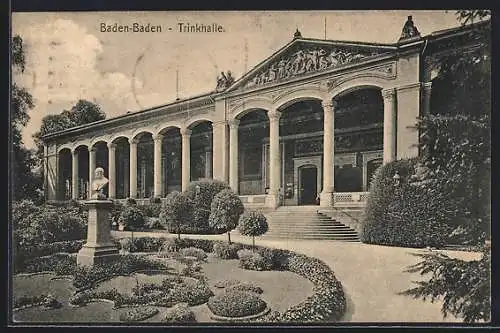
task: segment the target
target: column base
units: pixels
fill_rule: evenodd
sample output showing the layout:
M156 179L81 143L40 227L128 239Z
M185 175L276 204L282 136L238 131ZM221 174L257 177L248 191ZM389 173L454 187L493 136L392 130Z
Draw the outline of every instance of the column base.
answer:
M333 207L333 193L331 192L321 192L320 195L320 207Z
M270 208L275 209L280 206L280 202L279 193L271 193L266 196L266 198L265 203L266 207Z
M90 266L97 264L109 263L114 261L119 258L119 250L112 244L103 244L89 245L85 244L82 248L77 255L77 265Z

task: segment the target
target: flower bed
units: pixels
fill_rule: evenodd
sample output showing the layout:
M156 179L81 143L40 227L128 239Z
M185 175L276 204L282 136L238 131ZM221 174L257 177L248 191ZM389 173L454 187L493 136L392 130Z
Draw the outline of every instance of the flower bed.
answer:
M195 315L193 311L189 308L187 303L178 303L171 308L167 310L166 314L162 321L168 323L195 323L196 321Z
M200 261L203 261L207 259L207 254L201 249L200 249L193 247L187 247L189 248L184 248L179 250L179 252L182 256L187 257L193 257Z
M53 272L57 275L69 275L73 274L76 268L76 257L67 254L60 253L52 255L43 257L37 257L25 262L22 272L25 273L49 272Z
M241 282L242 281L231 279L227 280L220 280L218 281L213 285L217 288L226 288L230 286L240 284Z
M47 295L43 295L35 296L22 296L18 298L15 299L13 303L13 309L14 311L27 308L30 307L43 305L45 299L46 299Z
M217 316L224 317L238 318L239 317L245 317L259 314L266 309L267 305L259 296L254 293L237 290L231 290L210 298L207 304L212 313Z
M119 317L121 321L131 322L142 321L151 317L157 314L159 311L158 309L150 307L137 307L139 308L134 308L121 313Z
M120 259L111 264L96 265L91 267L79 266L75 269L73 284L79 290L92 287L98 283L116 276L125 276L137 271L148 270L165 270L168 268L164 263L160 262L140 256L134 255L126 255L120 257Z
M222 259L237 259L238 257L237 252L242 249L243 249L244 246L242 244L236 243L229 244L225 242L217 241L216 240L213 244L213 251L216 256Z

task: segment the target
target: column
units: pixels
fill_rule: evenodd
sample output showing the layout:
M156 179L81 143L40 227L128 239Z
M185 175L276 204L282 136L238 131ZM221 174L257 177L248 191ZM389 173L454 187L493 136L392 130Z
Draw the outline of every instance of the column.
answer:
M229 151L230 159L229 166L230 170L229 175L229 184L234 193L238 194L239 190L238 168L239 164L238 155L238 134L239 124L240 120L234 119L229 122L230 132L230 153Z
M396 115L395 138L396 136L395 143L394 153L395 159L418 157L419 147L419 132L416 126L417 119L420 115L422 107L421 94L421 83L417 82L396 88L397 92L395 96L395 103L398 105L393 108L393 111Z
M108 187L108 197L113 199L116 198L116 144L112 142L108 143L108 176L109 180Z
M129 166L130 164L129 173L129 184L129 197L132 198L136 198L137 196L137 147L138 141L134 139L130 139L132 140L129 140L130 149Z
M161 158L163 135L159 134L153 137L154 143L154 197L161 197L162 193L161 164Z
M396 110L395 89L386 89L382 91L382 95L384 102L383 146L383 164L396 160Z
M269 134L270 138L270 146L269 150L270 164L269 171L270 169L270 180L268 200L268 206L272 208L278 207L280 203L279 200L279 194L281 183L281 159L279 137L279 122L281 114L279 111L276 110L268 113L270 124Z
M422 92L423 96L422 97L423 103L423 107L422 114L425 115L429 115L431 112L431 108L430 110L431 104L431 98L432 82L424 82L422 85Z
M88 198L92 198L92 184L95 171L96 167L96 148L91 148L89 152L89 173L88 192Z
M329 207L333 206L334 178L334 172L335 168L334 159L334 107L333 102L329 101L322 104L324 112L324 124L323 147L323 188L320 197L320 206L325 207Z
M78 171L79 166L78 164L79 160L78 157L78 153L75 149L72 153L72 199L78 199L78 193L79 195L78 186L78 176L79 178Z
M191 130L187 128L181 129L182 143L182 191L186 190L189 184L190 180L190 140Z
M205 178L213 178L213 173L212 169L213 165L212 161L212 151L208 148L206 149L209 149L205 151L205 161L206 159L205 168Z
M223 181L228 182L228 158L229 154L228 152L227 125L226 121L221 121L219 122L214 122L213 125L212 148L212 177L219 180Z

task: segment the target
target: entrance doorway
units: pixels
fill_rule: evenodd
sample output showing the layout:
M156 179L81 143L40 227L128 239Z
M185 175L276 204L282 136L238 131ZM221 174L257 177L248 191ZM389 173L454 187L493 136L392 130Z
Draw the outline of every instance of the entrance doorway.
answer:
M299 205L312 205L316 204L317 188L317 175L318 169L314 166L309 166L305 167L301 167L299 171L300 177L299 190L300 188L299 195Z

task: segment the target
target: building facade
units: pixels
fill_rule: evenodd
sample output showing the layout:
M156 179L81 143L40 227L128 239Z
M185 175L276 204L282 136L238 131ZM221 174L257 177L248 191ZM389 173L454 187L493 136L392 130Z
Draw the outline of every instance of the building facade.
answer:
M114 199L164 197L170 192L184 190L191 181L208 178L226 181L248 207L276 207L282 205L305 205L318 204L323 207L363 204L373 172L382 164L397 159L417 156L419 135L414 123L420 115L430 112L432 80L439 70L441 58L453 52L461 53L478 46L473 27L459 27L422 36L409 16L398 41L392 44L367 43L303 38L298 30L289 43L237 80L233 79L230 72L220 74L214 92L50 134L42 138L45 146L44 174L46 200L51 201L87 199L95 167L103 167L109 182L107 189L109 197Z

